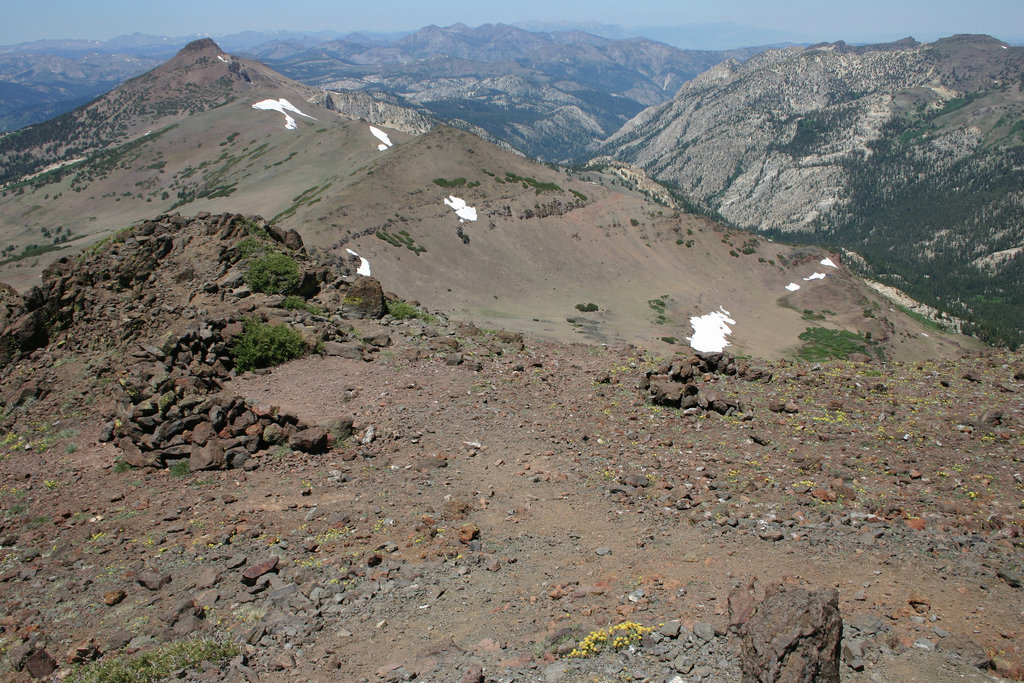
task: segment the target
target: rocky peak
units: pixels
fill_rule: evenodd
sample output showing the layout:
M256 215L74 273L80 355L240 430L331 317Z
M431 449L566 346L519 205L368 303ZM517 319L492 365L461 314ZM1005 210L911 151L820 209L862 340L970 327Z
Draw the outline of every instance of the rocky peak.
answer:
M209 53L222 54L223 52L217 43L213 40L209 38L203 38L191 42L187 44L177 53L179 56L190 55L195 55L198 53Z

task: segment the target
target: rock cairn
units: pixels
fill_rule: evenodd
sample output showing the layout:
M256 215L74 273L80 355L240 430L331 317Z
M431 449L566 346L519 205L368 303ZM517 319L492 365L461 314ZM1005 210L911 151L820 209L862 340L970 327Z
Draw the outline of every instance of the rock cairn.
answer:
M710 381L715 375L737 376L748 381L771 382L772 371L737 360L731 354L696 352L689 356L678 354L645 373L639 380L638 389L646 394L647 398L652 404L680 409L689 412L710 411L725 415L748 412L745 405L738 397L728 395L711 385Z

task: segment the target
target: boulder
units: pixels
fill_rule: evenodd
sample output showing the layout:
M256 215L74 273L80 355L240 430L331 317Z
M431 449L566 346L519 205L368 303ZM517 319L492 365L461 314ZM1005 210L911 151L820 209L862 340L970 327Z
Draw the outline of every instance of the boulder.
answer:
M192 447L189 458L189 467L190 471L196 471L214 469L221 469L225 468L227 463L225 450L219 438L212 437L202 446L197 445Z
M743 621L744 614L731 614L731 622L739 627L742 677L743 683L838 683L843 623L839 610L838 591L833 588L814 590L777 584L769 587L763 600L754 607L750 616ZM742 612L750 613L750 606L740 599L729 602Z
M118 444L123 454L125 462L132 467L143 468L157 468L161 466L158 454L152 451L144 452L132 442L131 438L125 437Z
M307 453L322 453L326 451L328 446L328 434L327 430L321 427L311 427L297 432L290 437L288 443L291 449Z
M343 301L343 312L346 317L380 319L386 312L385 297L381 286L378 280L372 277L359 277L350 287Z
M336 356L356 360L363 360L363 345L358 342L347 342L327 341L322 344L323 355L328 356Z

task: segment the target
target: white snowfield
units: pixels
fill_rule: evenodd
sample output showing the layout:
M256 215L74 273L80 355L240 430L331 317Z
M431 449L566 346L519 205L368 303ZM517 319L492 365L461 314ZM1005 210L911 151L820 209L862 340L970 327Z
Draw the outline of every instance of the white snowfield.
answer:
M371 277L371 268L368 260L349 248L345 250L350 254L360 259L360 265L357 270L357 274L363 276Z
M226 56L218 55L217 59L225 63L229 63L229 60L224 57Z
M369 128L372 135L382 142L378 146L378 151L384 151L394 145L393 144L387 133L371 125Z
M461 219L475 221L478 219L477 212L475 207L468 206L465 200L449 194L449 198L444 199L444 204L452 208Z
M827 278L826 273L821 273L815 272L810 276L802 279L805 281L809 281ZM820 261L820 265L826 267L837 269L838 267L830 258L826 257ZM796 282L791 282L785 287L788 291L793 292L798 291L801 287Z
M294 113L312 120L316 120L315 118L304 113L290 103L287 99L282 98L278 100L269 99L258 102L252 105L253 109L264 110L270 110L277 111L285 116L285 128L289 130L297 129L297 124L294 118L288 112Z
M686 338L694 350L702 352L721 352L729 343L725 337L733 331L730 325L735 325L736 321L731 318L729 312L720 305L719 310L702 316L691 317L689 321L694 331L692 336Z

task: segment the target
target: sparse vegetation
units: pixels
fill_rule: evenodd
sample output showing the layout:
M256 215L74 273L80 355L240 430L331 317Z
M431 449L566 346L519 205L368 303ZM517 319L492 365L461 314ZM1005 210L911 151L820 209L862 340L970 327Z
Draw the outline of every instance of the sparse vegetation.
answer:
M65 680L71 683L150 683L167 678L177 671L196 668L204 661L217 665L237 655L240 650L238 643L204 639L196 639L169 643L147 652L107 657L100 661L75 668Z
M415 241L407 231L403 230L396 234L388 232L387 230L382 229L375 232L375 236L382 240L387 242L393 246L406 248L418 255L427 251L426 247L416 244Z
M449 188L460 187L466 185L467 181L465 177L461 177L448 180L442 177L433 179L433 182L440 187Z
M592 303L579 303L575 305L576 309L582 312L594 312L599 310L599 308L596 304Z
M284 298L280 304L280 308L288 310L303 310L313 315L323 315L324 311L322 308L297 295L289 295Z
M810 327L798 336L805 344L795 353L799 359L811 362L819 362L834 359L847 359L851 354L856 353L871 354L868 346L870 342L860 335L846 330L837 330L821 327Z

